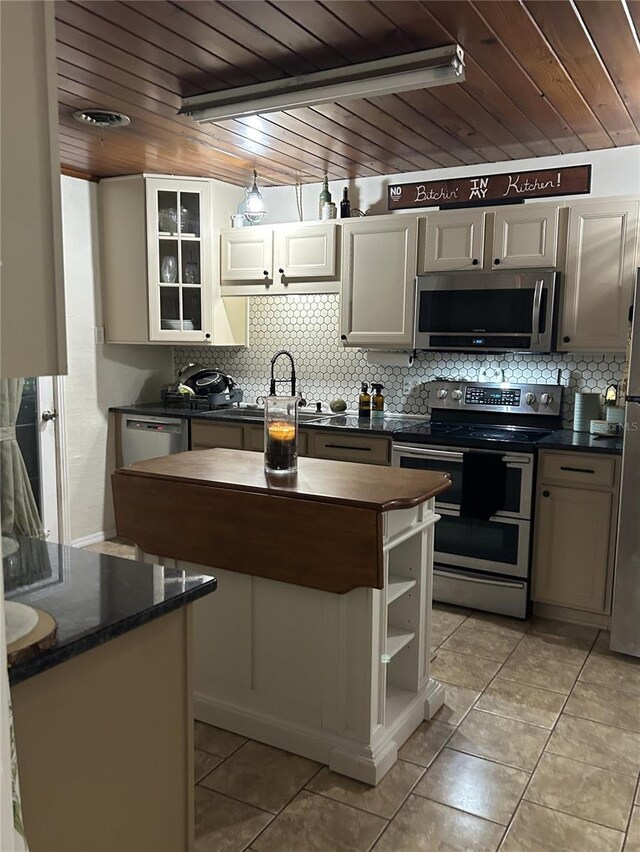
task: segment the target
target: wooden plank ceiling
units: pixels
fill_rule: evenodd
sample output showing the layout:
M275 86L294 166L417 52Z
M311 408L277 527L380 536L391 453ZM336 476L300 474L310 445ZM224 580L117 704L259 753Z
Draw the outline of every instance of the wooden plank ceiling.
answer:
M56 3L61 159L65 173L96 177L146 172L212 176L239 185L246 185L255 166L264 185L316 182L327 172L330 178L342 179L594 150L640 143L640 0L443 0L195 0L124 2L113 0L60 0ZM466 82L383 97L353 100L206 125L177 115L182 97L456 43L466 50ZM90 106L122 111L132 118L129 127L104 131L80 125L70 117L73 110Z

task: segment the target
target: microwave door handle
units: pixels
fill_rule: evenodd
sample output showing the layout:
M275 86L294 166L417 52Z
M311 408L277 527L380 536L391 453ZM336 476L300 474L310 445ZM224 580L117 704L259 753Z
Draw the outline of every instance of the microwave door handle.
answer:
M544 285L544 279L537 279L535 285L533 302L532 323L532 340L535 335L536 341L536 345L540 345L540 327L542 296Z

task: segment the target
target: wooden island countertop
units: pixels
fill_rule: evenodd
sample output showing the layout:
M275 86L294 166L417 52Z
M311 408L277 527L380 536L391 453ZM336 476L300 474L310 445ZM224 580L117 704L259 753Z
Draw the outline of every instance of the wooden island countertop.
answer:
M112 477L117 533L131 539L147 553L344 594L357 586L383 588L384 578L382 551L384 532L384 513L412 509L450 486L449 476L443 474L301 457L296 476L265 475L263 453L223 449L193 451L139 462L116 471Z

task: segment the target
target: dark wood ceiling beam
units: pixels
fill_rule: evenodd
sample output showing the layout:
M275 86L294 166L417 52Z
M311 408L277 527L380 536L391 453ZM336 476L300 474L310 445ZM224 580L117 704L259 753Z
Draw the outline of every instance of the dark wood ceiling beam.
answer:
M508 43L512 52L526 72L586 146L591 149L613 147L613 142L574 84L546 39L520 0L472 0L473 6L504 43Z
M222 32L237 43L244 45L255 54L261 56L289 77L312 72L317 68L304 58L293 52L287 46L264 32L258 27L221 3L213 3L208 0L173 0L174 4L205 24L216 33Z
M85 131L70 120L64 110L66 105L62 103L60 119L60 138L61 160L65 163L63 151L72 149L77 156L91 157L98 160L117 159L119 170L115 172L99 171L100 176L135 173L146 168L145 162L152 160L156 163L165 162L165 167L154 170L177 174L216 176L235 185L248 185L252 175L252 164L240 162L236 164L208 156L199 146L187 145L178 146L159 139L153 145L149 144L148 137L135 136L124 139L113 131ZM281 183L282 179L275 180L264 177L264 183Z
M583 152L587 146L581 141L555 107L544 98L542 92L520 64L516 58L470 2L455 0L444 2L437 0L421 0L421 4L431 17L447 29L464 48L466 53L494 82L530 119L538 127L544 129L544 134L561 153Z
M637 43L621 3L616 0L591 0L587 2L576 0L576 6L583 21L587 27L602 59L636 127L640 130L640 54ZM637 12L637 4L631 2L632 15Z
M171 33L176 40L173 44L184 47L185 53L204 70L209 70L212 61L214 73L234 85L242 85L249 82L266 82L284 76L282 71L257 54L229 38L221 31L213 30L206 24L188 13L188 8L178 6L164 0L123 0L123 4L149 22L152 28L150 35L155 38L161 38L163 43L167 43L167 36L161 28Z
M588 33L573 4L552 2L548 0L526 0L526 7L584 98L588 98L591 109L608 131L613 141L618 145L637 144L640 140L638 132Z
M67 24L61 18L56 18L56 31L58 48L66 47L82 55L82 66L95 60L104 64L131 78L134 86L139 79L143 83L150 83L153 87L175 94L180 94L180 78L144 61L120 48L115 47L101 39Z
M478 105L491 110L491 114L512 136L523 144L535 156L559 154L559 150L529 118L522 109L510 99L469 53L465 51L466 81L458 86L473 98ZM417 0L378 0L375 4L392 22L415 40L416 49L427 49L447 43L457 43L458 39L457 34L450 32ZM446 99L449 89L442 92L442 99Z
M326 44L302 27L284 13L275 5L264 0L223 0L222 5L285 46L298 56L306 58L313 68L319 70L336 67L343 64L343 58L330 44Z
M389 171L389 163L373 160L343 141L338 135L330 136L315 128L310 127L296 117L285 112L279 112L259 117L251 117L239 119L240 123L247 126L249 131L257 127L268 135L289 134L285 137L289 140L297 139L297 146L316 149L327 162L331 162L349 171L353 177L358 169L365 175L383 174Z
M202 72L198 67L188 63L182 58L156 45L112 22L111 13L115 11L118 5L115 0L104 2L99 8L107 17L98 14L81 4L67 0L56 2L56 15L63 22L89 35L94 35L111 46L125 51L133 56L173 75L183 81L193 82ZM196 86L196 92L203 91ZM225 86L224 81L220 81L220 85ZM181 83L184 89L185 83Z
M324 111L317 108L301 108L278 114L278 120L288 117L307 127L310 141L318 131L329 139L340 139L364 157L366 162L373 160L388 165L387 173L399 171L410 171L425 168L435 168L439 165L433 160L418 154L382 133L364 122L359 122L354 115L335 105L321 105ZM413 157L404 157L396 151L402 151ZM382 144L378 145L377 138Z

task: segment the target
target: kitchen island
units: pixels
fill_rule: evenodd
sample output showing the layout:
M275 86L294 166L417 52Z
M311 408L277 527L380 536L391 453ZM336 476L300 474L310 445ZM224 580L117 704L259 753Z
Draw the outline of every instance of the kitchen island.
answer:
M57 633L43 650L28 644L30 635L9 647L9 669L24 820L30 849L34 852L185 852L193 845L193 743L191 665L191 607L196 600L216 590L216 580L211 576L140 563L94 552L17 537L17 551L3 561L7 599L34 607L55 621Z
M423 719L432 717L444 700L444 688L429 677L429 644L435 495L451 485L447 475L316 459L300 459L297 476L265 476L262 454L214 448L135 463L114 473L113 485L118 533L135 541L148 560L180 569L214 570L220 586L214 598L194 605L194 707L196 718L328 764L333 770L375 785L395 762L399 748Z

